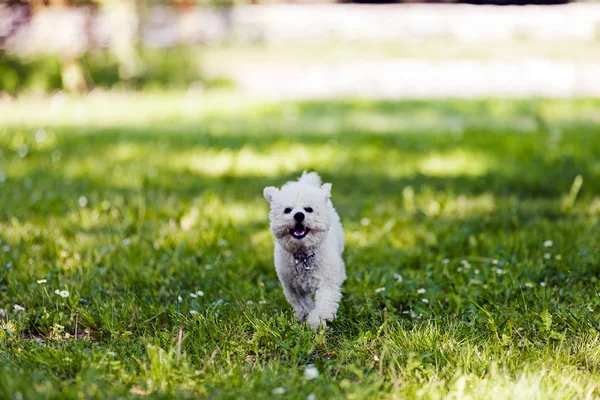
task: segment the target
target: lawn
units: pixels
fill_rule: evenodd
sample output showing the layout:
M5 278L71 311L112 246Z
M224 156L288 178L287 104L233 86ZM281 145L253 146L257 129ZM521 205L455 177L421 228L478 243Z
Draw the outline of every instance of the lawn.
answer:
M224 94L193 95L96 93L86 98L24 99L0 106L0 398L212 398L216 399L437 398L525 399L600 398L600 100L348 101L268 103ZM315 332L295 320L275 275L263 188L297 177L303 169L316 170L333 186L332 194L346 231L347 279L338 318L327 331Z

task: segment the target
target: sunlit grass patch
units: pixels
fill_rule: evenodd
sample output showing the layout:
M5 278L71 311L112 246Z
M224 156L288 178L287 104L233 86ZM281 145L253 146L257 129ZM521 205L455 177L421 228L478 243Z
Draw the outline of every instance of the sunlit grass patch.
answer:
M263 151L258 152L250 146L245 146L238 150L224 149L211 149L185 153L178 157L173 163L174 168L187 169L201 175L219 177L224 175L235 176L278 176L309 168L316 163L323 164L333 161L343 161L345 155L331 146L325 145L309 147L301 144L280 143L282 144L271 146Z
M488 166L491 156L487 156L464 152L465 151L455 151L449 154L432 154L419 161L419 171L425 175L442 176L454 176L458 175L477 176L485 174L488 170Z

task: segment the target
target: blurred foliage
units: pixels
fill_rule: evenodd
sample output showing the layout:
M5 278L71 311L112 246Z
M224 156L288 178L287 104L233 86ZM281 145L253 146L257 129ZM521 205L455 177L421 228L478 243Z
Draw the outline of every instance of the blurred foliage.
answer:
M194 49L174 48L170 49L139 49L138 54L142 68L138 74L130 78L124 79L119 72L119 61L107 50L85 53L79 60L89 87L141 89L163 88L174 89L184 89L196 83L208 88L233 86L232 82L225 79L209 79L202 76L198 58ZM63 89L63 80L61 74L63 62L59 56L42 56L30 59L25 59L0 51L0 91L16 94L23 91L49 91Z
M60 88L62 86L60 62L56 58L38 59L27 61L17 57L9 55L0 50L0 91L5 91L13 94L26 88L37 90L48 90Z

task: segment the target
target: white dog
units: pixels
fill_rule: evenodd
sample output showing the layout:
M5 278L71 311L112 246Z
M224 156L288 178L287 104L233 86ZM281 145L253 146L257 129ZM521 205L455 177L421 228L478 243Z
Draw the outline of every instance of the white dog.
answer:
M306 320L313 329L327 325L325 321L334 319L342 296L340 287L346 278L345 267L342 258L344 247L344 234L340 219L330 200L331 192L331 183L321 184L321 179L317 173L305 171L299 180L286 183L280 190L274 187L266 187L263 192L265 198L270 204L270 227L275 239L274 259L276 271L288 301L293 307L299 319Z

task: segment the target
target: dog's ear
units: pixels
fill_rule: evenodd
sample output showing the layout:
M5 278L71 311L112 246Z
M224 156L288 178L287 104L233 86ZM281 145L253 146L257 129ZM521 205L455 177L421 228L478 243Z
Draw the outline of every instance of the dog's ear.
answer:
M322 191L325 193L326 199L329 199L331 196L331 192L332 184L330 183L326 183L321 186Z
M272 200L274 195L278 192L278 189L272 186L267 186L269 187L265 187L263 191L263 195L268 202L271 203Z

